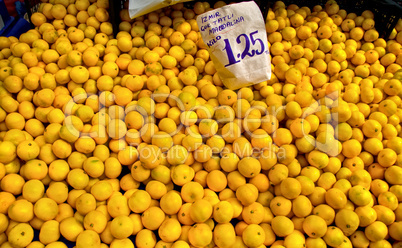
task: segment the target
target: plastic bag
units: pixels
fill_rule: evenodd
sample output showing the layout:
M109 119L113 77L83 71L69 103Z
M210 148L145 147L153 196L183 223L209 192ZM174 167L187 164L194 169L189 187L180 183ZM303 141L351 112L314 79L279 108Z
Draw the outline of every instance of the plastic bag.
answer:
M129 0L129 14L132 19L149 13L156 10L172 5L182 2L187 2L192 0Z

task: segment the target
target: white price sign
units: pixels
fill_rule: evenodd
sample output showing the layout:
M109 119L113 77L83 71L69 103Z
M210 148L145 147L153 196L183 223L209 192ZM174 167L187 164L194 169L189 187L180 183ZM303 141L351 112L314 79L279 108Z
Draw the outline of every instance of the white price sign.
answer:
M225 6L202 14L197 17L197 21L203 41L207 46L219 75L227 88L235 89L269 80L271 75L271 67L264 19L258 6L254 1L249 1Z

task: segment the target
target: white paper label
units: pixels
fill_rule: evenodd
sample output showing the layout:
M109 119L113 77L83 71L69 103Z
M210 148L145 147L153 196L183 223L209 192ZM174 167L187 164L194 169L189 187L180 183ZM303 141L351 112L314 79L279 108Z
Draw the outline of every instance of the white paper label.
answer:
M226 87L231 89L235 89L269 80L271 75L271 67L264 19L258 6L254 1L249 1L224 6L220 8L212 10L198 16L197 21L203 41L208 47L213 62L221 79Z

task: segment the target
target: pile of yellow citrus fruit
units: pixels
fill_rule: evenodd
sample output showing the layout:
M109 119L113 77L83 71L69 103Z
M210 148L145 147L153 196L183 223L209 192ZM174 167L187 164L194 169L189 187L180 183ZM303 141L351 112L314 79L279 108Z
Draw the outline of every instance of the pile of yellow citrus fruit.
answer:
M0 37L0 248L61 248L65 247L88 248L166 248L211 247L226 248L255 247L318 248L323 247L402 248L402 19L385 39L378 36L372 11L349 13L331 0L323 6L303 7L278 1L269 10L265 21L272 65L272 79L233 91L224 87L201 37L196 20L197 15L226 4L220 0L213 6L206 2L194 2L191 8L180 3L131 20L126 6L120 13L119 33L114 38L108 10L109 0L44 0L31 18L35 28L18 37Z

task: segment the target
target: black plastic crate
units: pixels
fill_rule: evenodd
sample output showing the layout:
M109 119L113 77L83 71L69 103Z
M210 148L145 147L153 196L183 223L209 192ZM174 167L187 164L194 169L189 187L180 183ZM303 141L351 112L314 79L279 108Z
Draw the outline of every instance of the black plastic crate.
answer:
M366 10L371 10L374 14L375 25L376 29L379 33L380 37L385 38L389 37L390 34L400 18L402 18L402 0L336 0L341 9L345 9L348 13L353 12L359 15ZM113 16L112 22L115 34L118 32L118 28L120 21L120 11L123 7L125 0L115 1L110 1L111 18ZM282 0L286 5L295 4L299 6L299 7L306 6L311 8L316 5L324 6L327 0ZM270 7L272 7L275 1L269 0L254 0L260 8L265 17ZM211 5L218 0L207 0ZM227 2L240 2L241 0L233 0L231 1L224 1Z
M353 12L360 14L365 10L370 10L374 13L375 27L379 33L380 37L387 38L390 34L400 18L402 18L402 0L397 0L336 0L341 9L345 9L348 13ZM110 21L112 24L115 37L119 31L120 17L120 12L123 8L125 0L109 0L109 7ZM328 0L282 0L287 5L292 4L296 4L300 7L305 6L312 7L316 5L324 5ZM36 12L42 0L25 0L26 7L29 21L32 13ZM254 0L260 8L265 17L269 8L273 5L275 1L259 0ZM208 0L212 4L218 1L216 0ZM242 0L232 0L232 2L239 2ZM224 2L230 2L229 0Z
M384 38L388 38L393 29L396 25L399 19L402 18L402 1L400 0L395 1L395 0L338 0L336 1L340 8L341 9L345 9L349 13L353 12L359 15L364 11L368 10L372 11L374 15L375 27L379 33L380 37ZM299 7L304 6L312 7L316 5L324 6L328 0L317 0L313 1L309 0L284 0L285 4L297 4Z
M41 3L41 1L39 0L24 0L25 5L26 9L27 16L28 16L27 18L31 24L31 27L35 27L34 26L31 21L31 17L33 13L37 12L39 7Z
M374 19L376 24L376 28L380 35L379 37L388 38L400 18L402 18L402 1L397 2L390 0L385 0L381 1L375 0L377 1L370 1L369 8L374 14Z
M109 0L109 4L110 22L112 23L114 36L116 37L116 36L119 31L119 25L121 21L120 16L120 12L123 8L124 2L126 1L122 0L116 0L118 1Z
M118 32L119 25L120 21L120 11L123 7L123 5L124 1L117 1L109 0L109 7L108 11L110 16L110 20L109 20L112 24L114 33L115 37ZM41 0L24 0L25 5L27 14L28 16L27 18L31 24L32 27L34 27L30 20L33 13L37 12L39 7L42 2Z
M349 12L354 12L357 14L361 14L363 11L368 10L372 11L374 15L375 27L379 33L380 37L384 38L388 38L393 29L396 25L399 19L402 18L402 1L398 0L359 0L355 1L345 0L337 0L337 2L340 6L342 8ZM322 4L325 4L324 0Z

